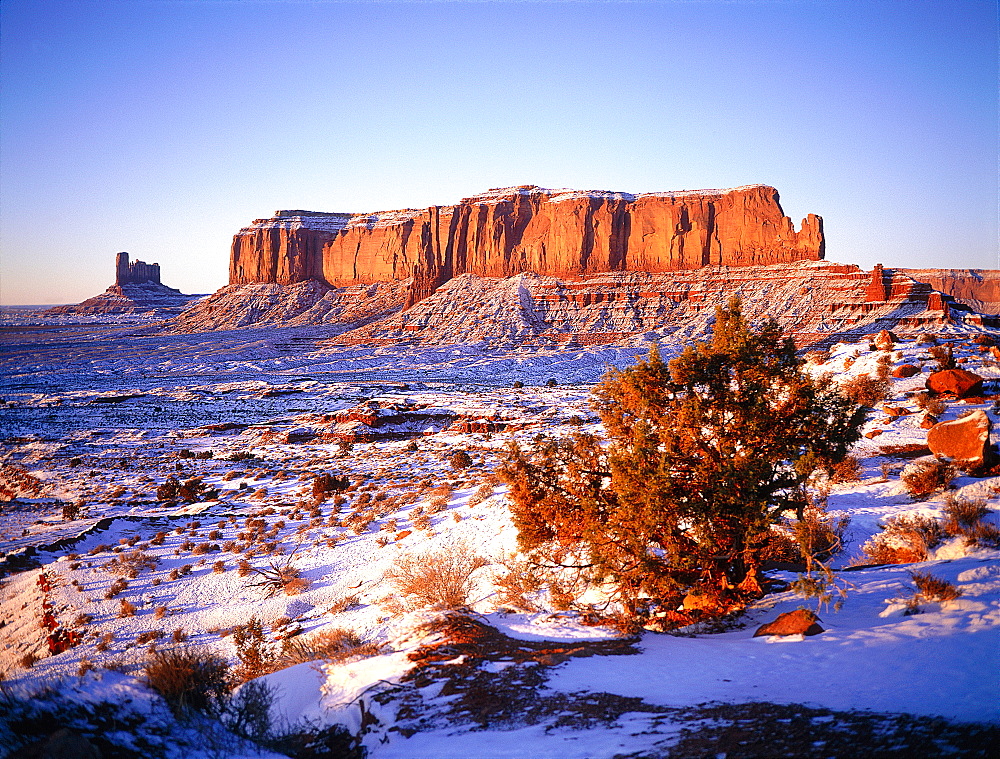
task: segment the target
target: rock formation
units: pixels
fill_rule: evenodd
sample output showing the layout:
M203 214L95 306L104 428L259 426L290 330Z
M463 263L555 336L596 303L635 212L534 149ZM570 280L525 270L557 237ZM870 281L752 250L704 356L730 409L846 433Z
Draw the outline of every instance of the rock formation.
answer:
M809 214L798 232L782 211L775 188L754 184L733 189L638 194L557 190L526 186L493 190L467 198L455 205L357 215L280 210L274 218L258 220L234 236L229 284L261 282L286 284L313 278L338 287L413 278L407 305L419 302L452 277L467 273L488 277L508 277L525 271L566 278L609 271L665 272L705 267L763 265L824 258L822 218Z
M114 315L141 314L155 318L167 318L178 315L194 301L203 297L182 294L179 290L165 286L160 281L160 267L158 263L149 264L139 261L130 262L127 252L121 252L116 255L115 282L105 292L81 303L54 307L42 313L48 316L81 315Z
M128 252L119 252L116 257L116 278L115 285L120 287L124 285L149 283L160 284L160 268L158 263L150 264L141 261L129 262Z
M921 282L925 282L936 290L951 296L957 301L970 307L975 311L986 314L1000 314L1000 270L966 269L897 269L896 271Z

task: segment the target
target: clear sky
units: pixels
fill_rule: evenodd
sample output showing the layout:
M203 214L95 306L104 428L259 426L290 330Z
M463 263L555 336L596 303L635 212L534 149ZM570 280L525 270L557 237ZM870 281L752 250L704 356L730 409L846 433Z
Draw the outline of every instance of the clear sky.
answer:
M329 2L211 0L1 0L0 10L0 303L15 304L77 302L111 285L116 251L161 266L164 283L190 293L210 292L226 284L231 236L253 220L287 208L359 212L452 203L486 189L520 184L638 192L772 184L796 225L810 211L825 217L828 260L870 265L998 268L998 33L996 0L668 0L640 2Z

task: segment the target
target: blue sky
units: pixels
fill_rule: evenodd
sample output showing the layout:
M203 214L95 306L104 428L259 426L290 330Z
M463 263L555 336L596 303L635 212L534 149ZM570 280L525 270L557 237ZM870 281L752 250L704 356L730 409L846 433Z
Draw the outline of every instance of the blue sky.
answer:
M870 265L998 268L997 6L993 0L786 0L619 2L326 2L212 0L1 0L0 13L0 303L75 303L112 284L115 252L161 264L164 282L187 292L211 292L227 283L230 238L241 227L280 208L359 212L450 203L488 188L522 184L638 192L772 184L796 224L810 211L825 217L828 260Z

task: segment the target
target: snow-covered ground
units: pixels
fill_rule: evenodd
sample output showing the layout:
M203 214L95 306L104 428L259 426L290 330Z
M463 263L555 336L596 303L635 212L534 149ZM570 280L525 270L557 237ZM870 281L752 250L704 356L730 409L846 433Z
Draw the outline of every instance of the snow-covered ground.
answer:
M536 595L534 611L512 607L494 584L512 565L517 538L494 470L509 440L597 428L588 393L609 365L628 366L645 347L493 352L467 345L426 348L327 348L322 327L163 336L139 324L7 329L1 338L0 545L8 574L0 585L0 666L7 687L23 693L60 678L67 693L137 703L151 715L160 701L140 682L150 643L168 649L175 635L236 660L232 628L256 616L272 641L342 628L382 648L378 654L325 664L298 664L265 677L279 693L276 711L288 722L306 718L362 730L370 757L568 757L659 756L728 719L710 709L803 705L809 725L847 724L846 712L914 715L963 722L1000 723L1000 551L968 547L954 537L920 564L865 567L861 548L891 516L910 514L940 517L946 492L915 502L898 477L926 439L911 393L921 388L933 363L924 344L900 341L892 354L870 350L868 342L835 346L827 360L809 369L843 379L876 370L879 359L922 366L913 378L895 380L887 405L913 412L897 416L873 410L855 454L861 462L860 480L832 485L830 512L850 517L846 549L833 561L846 596L840 609L820 608L822 635L753 638L757 626L782 612L816 604L789 591L766 596L725 632L644 633L634 642ZM433 613L402 597L390 577L406 556L434 557L450 550L482 557L469 593L473 617L491 629L478 649L454 649L442 662L420 657L443 640ZM309 584L294 595L267 593L238 568L241 560L259 569L289 561ZM929 572L962 590L956 600L921 604L921 614L905 614L911 571ZM997 393L1000 369L989 353L953 334L961 364L988 379L988 392ZM156 490L170 477L202 479L207 500L165 505ZM951 493L1000 506L1000 477L960 476ZM64 630L81 633L79 644L50 657L40 621L48 610ZM353 487L339 497L313 503L312 479L322 473L347 476ZM992 399L948 403L943 420L980 408L997 421ZM114 571L137 548L152 558L132 578ZM253 551L247 520L260 520L266 536ZM458 449L469 452L473 464L456 470L449 459ZM784 725L794 718L771 712L757 724ZM186 747L187 756L210 755L208 748ZM81 660L97 667L81 677Z

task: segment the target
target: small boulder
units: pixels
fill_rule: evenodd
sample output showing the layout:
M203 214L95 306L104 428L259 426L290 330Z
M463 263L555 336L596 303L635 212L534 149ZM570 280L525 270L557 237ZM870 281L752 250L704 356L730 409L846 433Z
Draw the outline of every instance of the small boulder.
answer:
M951 395L958 398L982 393L983 378L970 371L959 369L949 369L932 372L925 383L926 388L934 393Z
M991 424L989 417L983 410L978 410L963 418L945 422L939 422L929 429L927 435L927 446L937 458L947 458L963 469L972 470L981 468L989 455L989 448Z
M897 406L883 405L882 410L890 417L899 417L908 415L912 412L902 407Z
M930 429L939 422L938 418L928 412L924 412L920 418L920 427L924 429Z
M893 333L887 330L882 330L875 336L874 343L878 349L887 351L892 349L899 338Z
M784 613L778 616L773 622L767 623L758 628L753 637L758 637L768 635L786 636L799 634L809 636L824 632L824 628L818 624L819 617L814 613L806 609L799 609Z
M912 364L903 364L892 369L891 376L894 378L908 378L916 375L921 371L920 367Z

